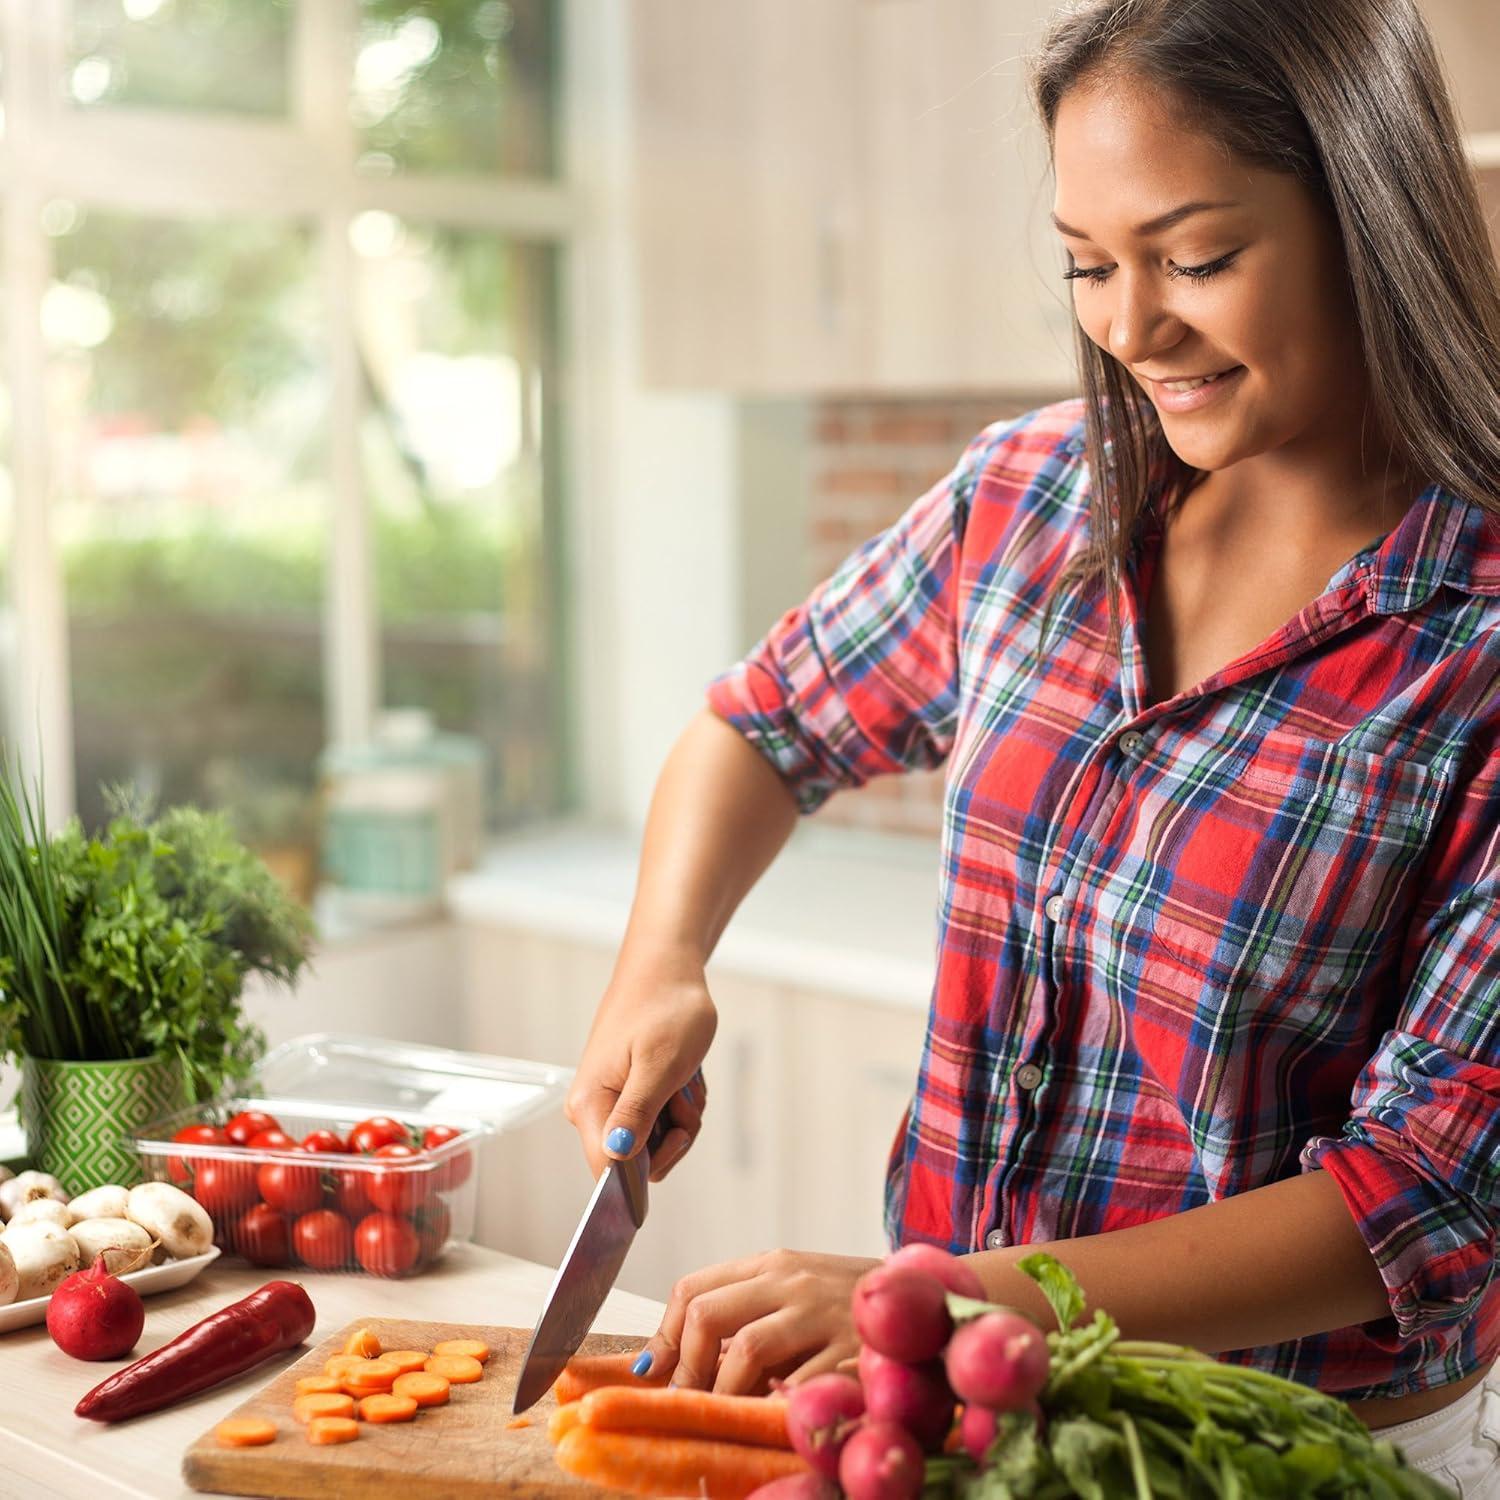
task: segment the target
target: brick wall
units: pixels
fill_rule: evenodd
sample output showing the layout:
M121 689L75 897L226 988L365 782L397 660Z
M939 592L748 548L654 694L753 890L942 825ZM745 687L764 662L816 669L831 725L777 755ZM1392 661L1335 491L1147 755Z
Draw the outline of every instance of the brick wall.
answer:
M954 466L968 440L989 423L1028 411L1043 401L956 399L826 401L815 412L812 427L811 493L809 503L808 587L828 576L851 551L895 520L913 501ZM878 778L863 788L833 796L818 814L819 822L900 833L935 836L940 829L942 771Z

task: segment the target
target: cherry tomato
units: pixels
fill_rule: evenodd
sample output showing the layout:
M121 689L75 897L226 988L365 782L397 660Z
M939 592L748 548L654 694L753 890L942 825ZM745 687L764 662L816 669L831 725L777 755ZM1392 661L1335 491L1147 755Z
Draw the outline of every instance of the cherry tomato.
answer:
M399 1122L388 1116L375 1116L360 1122L349 1133L349 1149L354 1152L373 1153L383 1146L391 1144L410 1145L411 1133Z
M410 1271L417 1261L420 1245L417 1232L408 1220L388 1213L373 1213L363 1219L354 1231L355 1254L361 1266L371 1274L389 1277L398 1277Z
M368 1195L368 1184L371 1172L353 1169L335 1169L333 1205L353 1222L357 1222L373 1211L374 1207Z
M256 1179L260 1195L274 1210L294 1216L306 1214L320 1207L322 1202L322 1185L318 1168L314 1166L303 1167L280 1162L262 1164L258 1169Z
M302 1214L293 1225L293 1246L298 1257L314 1270L338 1270L348 1265L352 1257L353 1229L348 1220L341 1214L328 1208Z
M245 1144L252 1149L271 1150L296 1150L297 1144L294 1138L278 1127L274 1127L257 1133Z
M466 1150L442 1154L434 1174L436 1188L440 1191L448 1191L458 1187L470 1176L472 1165L471 1153ZM463 1132L455 1127L439 1125L428 1127L422 1137L422 1145L425 1150L432 1151L461 1136Z
M240 1112L231 1118L224 1128L229 1141L235 1145L243 1146L249 1144L252 1137L265 1130L280 1128L279 1123L273 1116L261 1111L250 1110Z
M430 1197L434 1191L433 1174L423 1154L406 1145L394 1144L380 1147L374 1154L377 1160L403 1164L370 1171L366 1191L376 1209L391 1214L410 1213Z
M247 1161L215 1158L202 1160L197 1166L193 1188L194 1196L213 1220L236 1213L256 1202L258 1195L254 1163Z
M305 1136L301 1143L301 1149L312 1152L331 1153L347 1153L348 1148L345 1142L331 1129L316 1129Z
M436 1199L419 1209L413 1217L413 1224L418 1234L419 1248L419 1262L424 1267L440 1254L451 1233L451 1215L445 1203L440 1199Z
M256 1203L239 1222L236 1244L237 1251L253 1263L260 1266L284 1266L290 1263L290 1238L287 1218L265 1203Z
M228 1145L228 1138L223 1129L204 1123L187 1126L176 1132L172 1138L174 1142L208 1145ZM190 1179L194 1169L205 1158L193 1157L169 1157L167 1163L168 1180L179 1186L184 1186Z

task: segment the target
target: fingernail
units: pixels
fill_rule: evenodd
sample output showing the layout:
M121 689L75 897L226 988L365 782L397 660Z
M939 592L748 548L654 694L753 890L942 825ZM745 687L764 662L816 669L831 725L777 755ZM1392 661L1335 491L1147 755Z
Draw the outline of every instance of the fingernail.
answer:
M643 1350L632 1366L632 1375L643 1376L649 1373L653 1363L653 1356L650 1350Z
M612 1153L622 1155L627 1153L633 1148L635 1139L632 1131L625 1127L618 1127L610 1131L605 1141L605 1149Z
M693 1099L693 1093L691 1085L683 1087L680 1091L682 1097L691 1103Z

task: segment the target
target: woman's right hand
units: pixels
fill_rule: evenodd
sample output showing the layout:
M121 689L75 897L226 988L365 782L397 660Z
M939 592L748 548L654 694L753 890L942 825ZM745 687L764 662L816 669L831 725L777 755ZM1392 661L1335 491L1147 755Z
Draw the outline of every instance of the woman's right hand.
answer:
M690 1148L701 1126L707 1091L700 1068L715 1031L717 1018L701 964L677 960L621 963L601 1000L564 1106L565 1117L578 1129L591 1172L596 1180L611 1158L629 1159L644 1145L656 1119L665 1108L671 1129L652 1159L649 1180L660 1181Z

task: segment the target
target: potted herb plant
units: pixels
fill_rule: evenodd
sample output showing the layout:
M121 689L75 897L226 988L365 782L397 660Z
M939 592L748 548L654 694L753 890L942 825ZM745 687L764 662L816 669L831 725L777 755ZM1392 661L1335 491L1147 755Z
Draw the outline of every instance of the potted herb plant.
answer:
M231 1079L245 1078L264 1051L264 1036L243 1018L240 1000L245 975L256 971L290 985L307 959L311 919L257 859L237 841L223 815L180 806L155 816L118 789L109 794L110 822L101 835L88 836L76 818L49 836L37 804L0 773L0 1057L21 1062L21 1116L33 1165L58 1176L73 1193L106 1183L133 1183L141 1173L129 1141L143 1123L180 1105L212 1098Z

